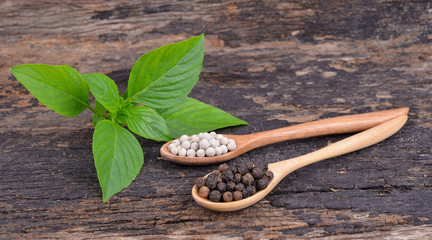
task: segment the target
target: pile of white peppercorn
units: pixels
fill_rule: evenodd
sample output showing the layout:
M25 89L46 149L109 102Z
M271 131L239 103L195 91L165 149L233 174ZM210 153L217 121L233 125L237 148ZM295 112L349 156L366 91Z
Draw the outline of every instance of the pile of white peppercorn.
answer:
M221 134L217 134L213 132L208 133L207 132L189 136L183 135L178 139L173 140L171 144L168 147L170 152L175 155L191 157L209 157L218 156L234 150L237 148L236 143L233 139L229 139Z
M220 165L218 171L211 172L206 178L198 177L195 182L199 196L206 198L214 202L226 202L237 201L252 196L258 191L265 189L269 184L273 178L273 173L267 169L267 166L258 166L249 161L231 165L224 164Z

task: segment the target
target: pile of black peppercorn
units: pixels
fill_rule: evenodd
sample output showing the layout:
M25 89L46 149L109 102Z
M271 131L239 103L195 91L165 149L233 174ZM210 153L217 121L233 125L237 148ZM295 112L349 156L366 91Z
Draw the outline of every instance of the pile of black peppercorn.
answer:
M220 165L218 170L211 173L206 178L198 177L195 183L198 189L198 193L201 197L206 198L214 202L228 202L240 200L251 196L260 190L265 189L273 178L273 173L266 168L268 167L258 166L255 165L251 162L245 162L237 164L230 165L224 164Z

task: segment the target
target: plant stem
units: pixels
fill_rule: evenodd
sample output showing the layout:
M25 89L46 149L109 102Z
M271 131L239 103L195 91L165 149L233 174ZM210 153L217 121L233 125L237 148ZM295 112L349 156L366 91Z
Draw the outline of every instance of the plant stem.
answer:
M93 112L94 113L96 113L96 109L94 109L91 105L85 104L87 108Z
M107 119L110 120L111 120L111 113L108 112L107 114L103 115L102 116Z

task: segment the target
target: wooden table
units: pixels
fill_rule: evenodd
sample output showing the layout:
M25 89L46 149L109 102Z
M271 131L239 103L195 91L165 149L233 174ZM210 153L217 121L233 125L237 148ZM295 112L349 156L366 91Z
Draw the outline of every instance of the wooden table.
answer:
M215 3L200 1L93 1L46 1L2 0L0 7L0 238L106 238L135 237L157 239L176 238L183 239L232 237L262 239L326 237L330 239L387 238L421 239L432 235L432 134L432 6L429 1L279 1L222 1ZM271 194L254 206L237 212L220 213L207 210L194 203L190 193L195 178L214 170L217 166L182 166L159 159L161 143L139 138L145 155L145 164L133 184L103 204L91 150L92 133L91 114L88 110L76 118L62 117L42 105L10 74L9 67L25 63L68 64L85 73L101 72L108 75L118 83L121 92L125 91L130 70L139 56L162 45L183 40L205 32L205 59L200 79L190 96L223 109L249 122L249 126L221 129L219 133L246 134L329 117L410 106L409 121L400 132L379 144L354 153L317 163L295 172L283 180ZM307 153L349 135L319 137L275 144L246 153L233 161L250 160L260 163L271 163Z

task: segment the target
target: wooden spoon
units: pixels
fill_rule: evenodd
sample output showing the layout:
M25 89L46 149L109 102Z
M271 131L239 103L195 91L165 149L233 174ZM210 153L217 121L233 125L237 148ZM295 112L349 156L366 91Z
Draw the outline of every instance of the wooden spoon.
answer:
M348 153L370 146L383 140L389 137L395 133L404 125L408 118L406 115L402 115L363 132L357 134L332 144L321 149L305 155L275 163L269 164L268 169L273 172L274 176L268 187L247 198L238 201L226 202L213 202L198 195L198 190L196 186L193 187L192 192L192 196L197 203L206 208L216 211L233 211L245 208L257 202L266 196L286 175L304 166L326 159L342 155Z
M362 131L368 129L386 121L401 115L406 115L410 109L406 107L391 110L360 114L343 116L321 120L300 124L273 130L244 135L224 135L227 137L235 140L237 145L237 149L219 156L209 157L182 157L171 153L168 148L172 141L168 142L161 147L160 152L163 158L178 163L188 165L203 165L223 162L234 158L246 152L259 147L275 143L289 140L300 139L324 135L349 133Z

